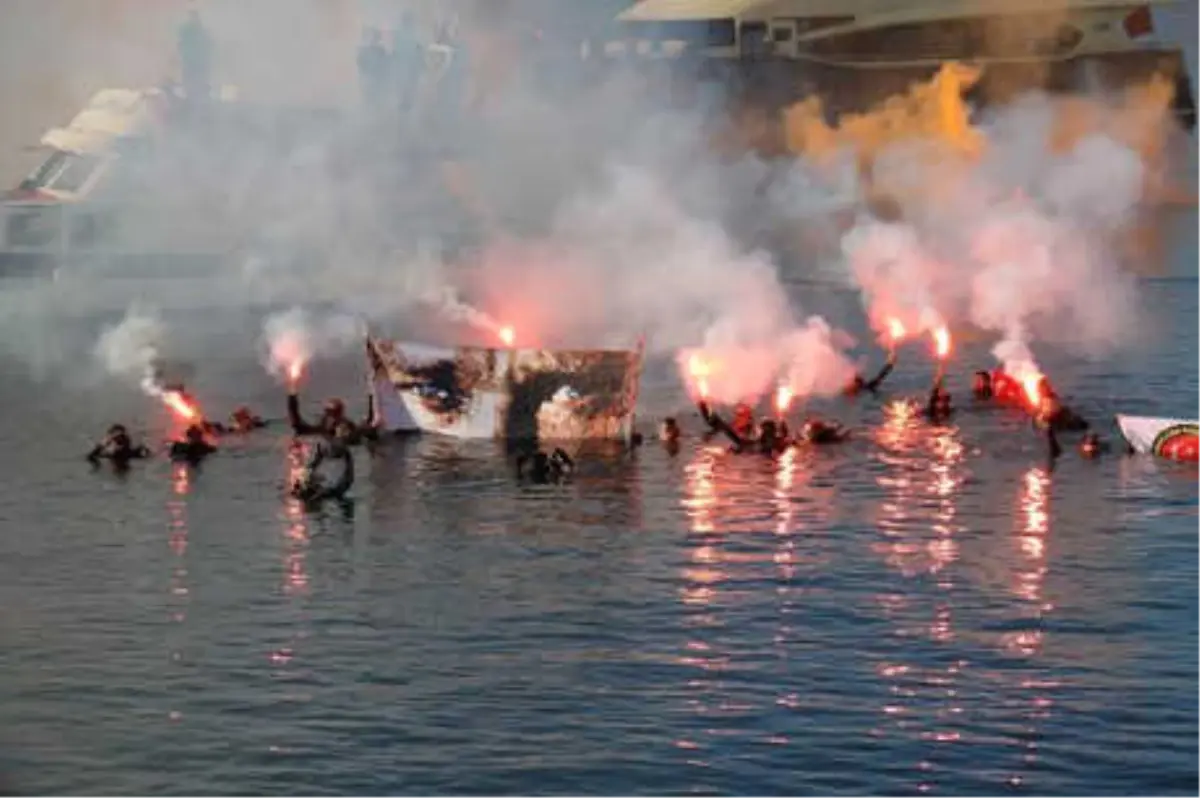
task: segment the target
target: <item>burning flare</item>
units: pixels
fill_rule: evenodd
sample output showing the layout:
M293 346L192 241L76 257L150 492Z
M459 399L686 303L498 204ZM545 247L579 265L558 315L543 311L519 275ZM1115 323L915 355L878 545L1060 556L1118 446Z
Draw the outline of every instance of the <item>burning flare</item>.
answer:
M709 391L708 381L707 379L711 372L709 365L699 354L692 354L689 359L688 364L688 371L693 381L701 399L707 399Z
M1030 404L1034 409L1038 408L1041 402L1041 397L1040 386L1042 375L1035 368L1027 371L1019 378L1028 400Z
M171 390L160 393L160 397L166 406L182 420L189 422L197 420L199 414L197 409L190 404L178 391Z
M793 398L793 391L790 386L781 383L776 392L775 404L777 413L781 415L786 413L790 405Z
M287 373L289 381L294 384L299 380L303 372L304 364L302 360L296 359L287 368Z
M191 422L198 421L201 417L199 409L193 405L183 393L174 389L168 390L161 385L156 371L152 370L141 380L141 387L147 395L160 399L167 408L172 411L175 416L184 421Z
M505 346L512 347L515 342L515 332L512 326L504 326L499 329L498 334L499 337Z
M935 344L937 357L944 360L949 354L951 347L951 339L949 331L945 326L940 326L933 331L933 336Z
M899 319L893 317L888 319L888 333L893 344L899 343L906 336L906 329Z

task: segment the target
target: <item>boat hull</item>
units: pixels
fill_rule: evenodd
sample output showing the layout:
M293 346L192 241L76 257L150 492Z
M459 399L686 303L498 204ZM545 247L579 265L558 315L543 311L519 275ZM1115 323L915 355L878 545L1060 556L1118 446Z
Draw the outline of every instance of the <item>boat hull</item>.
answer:
M744 108L775 112L811 97L818 96L828 117L864 112L897 95L905 94L913 84L929 81L949 62L933 60L919 63L854 63L800 58L731 59L704 57L684 58L642 62L638 69L661 69L680 86L681 97L687 95L686 85L694 78L730 86L739 105ZM1002 105L1033 89L1059 94L1113 91L1146 83L1157 75L1175 83L1172 108L1181 126L1189 132L1196 128L1194 88L1181 49L1149 49L1097 54L1088 54L1060 59L993 60L982 63L982 76L966 97L977 108Z
M1116 415L1116 422L1123 436L1135 453L1151 454L1169 459L1192 462L1198 462L1198 422L1194 420L1143 417L1123 415Z
M533 440L631 439L643 356L638 350L576 350L498 349L479 347L442 347L369 338L367 344L368 370L376 423L386 432L414 432L438 434L457 438Z

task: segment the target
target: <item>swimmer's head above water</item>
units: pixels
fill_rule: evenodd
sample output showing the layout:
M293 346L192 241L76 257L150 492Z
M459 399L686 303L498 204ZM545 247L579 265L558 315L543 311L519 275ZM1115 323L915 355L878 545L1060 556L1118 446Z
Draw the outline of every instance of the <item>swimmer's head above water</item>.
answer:
M345 406L343 401L338 398L331 398L326 401L323 408L323 415L332 422L337 422L344 418L345 412Z
M755 426L753 412L750 406L744 403L740 403L735 407L731 427L738 436L745 437L749 437L753 431Z
M993 396L993 389L991 373L981 370L975 372L973 381L972 390L974 397L978 399L991 399Z
M664 443L674 443L678 442L681 436L681 431L675 418L669 417L663 420L660 425L659 434L660 441Z

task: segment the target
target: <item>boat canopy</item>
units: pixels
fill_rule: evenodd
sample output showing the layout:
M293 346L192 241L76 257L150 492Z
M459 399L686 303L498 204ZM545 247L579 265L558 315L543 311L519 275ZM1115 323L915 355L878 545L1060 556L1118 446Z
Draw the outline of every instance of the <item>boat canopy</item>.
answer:
M104 89L96 93L85 108L65 127L51 129L41 138L41 144L56 150L81 155L95 155L110 151L117 139L143 133L154 120L153 103L157 90Z
M1052 13L1063 15L1078 11L1119 10L1133 11L1142 6L1173 6L1181 4L1184 0L1063 0L1049 5L1043 0L972 0L968 4L958 0L911 0L902 4L892 0L644 0L618 15L618 22L671 22L728 19L763 21L773 19L805 19L823 17L839 17L854 20L854 24L869 27L891 24L941 20L952 18L1010 16Z

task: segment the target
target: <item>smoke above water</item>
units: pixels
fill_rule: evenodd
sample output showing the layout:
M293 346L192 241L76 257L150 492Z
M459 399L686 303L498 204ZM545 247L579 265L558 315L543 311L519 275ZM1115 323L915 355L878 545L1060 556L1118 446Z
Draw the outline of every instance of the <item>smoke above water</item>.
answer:
M584 81L594 64L566 58L554 78L583 87L567 91L546 85L546 69L523 58L514 33L473 26L469 13L457 22L473 55L461 94L472 115L448 126L432 123L420 109L402 122L362 110L353 71L359 20L340 3L331 29L329 9L264 0L240 23L241 4L219 3L204 13L219 47L218 81L236 85L244 77L246 103L303 105L301 86L315 69L312 104L329 106L330 114L280 114L273 123L182 134L164 145L152 200L119 195L127 214L126 235L147 251L225 253L219 263L186 268L158 263L159 273L128 276L119 262L61 270L57 281L19 285L0 297L5 350L44 373L74 375L88 358L113 376L139 380L170 338L204 353L202 341L226 332L228 312L259 319L260 339L245 348L278 378L296 359L359 354L363 329L401 327L417 338L435 338L449 328L413 324L427 318L471 328L485 342L512 328L518 346L632 346L644 338L648 353L679 364L680 379L694 389L691 356L705 359L707 389L716 400L733 401L769 392L777 381L799 396L834 394L852 376L850 319L831 318L796 293L787 278L803 272L839 273L861 291L867 317L881 335L892 317L907 327L974 326L995 334L999 359L1033 358L1031 347L1045 341L1091 355L1123 344L1137 324L1137 290L1112 245L1171 166L1164 160L1168 105L1158 85L1120 97L1060 100L1035 93L977 120L961 97L978 75L956 66L875 110L829 123L813 101L790 108L752 129L722 110L723 93L709 87L685 111L664 101L664 93L636 66ZM336 30L344 62L323 42L319 58L305 65L304 43L265 24L288 18L298 30ZM112 47L76 75L56 76L58 86L109 73L127 86L135 70ZM783 154L761 155L745 145L766 129L783 141ZM165 33L122 16L122 42ZM420 86L418 109L436 106L451 85ZM833 252L797 242L840 242Z

